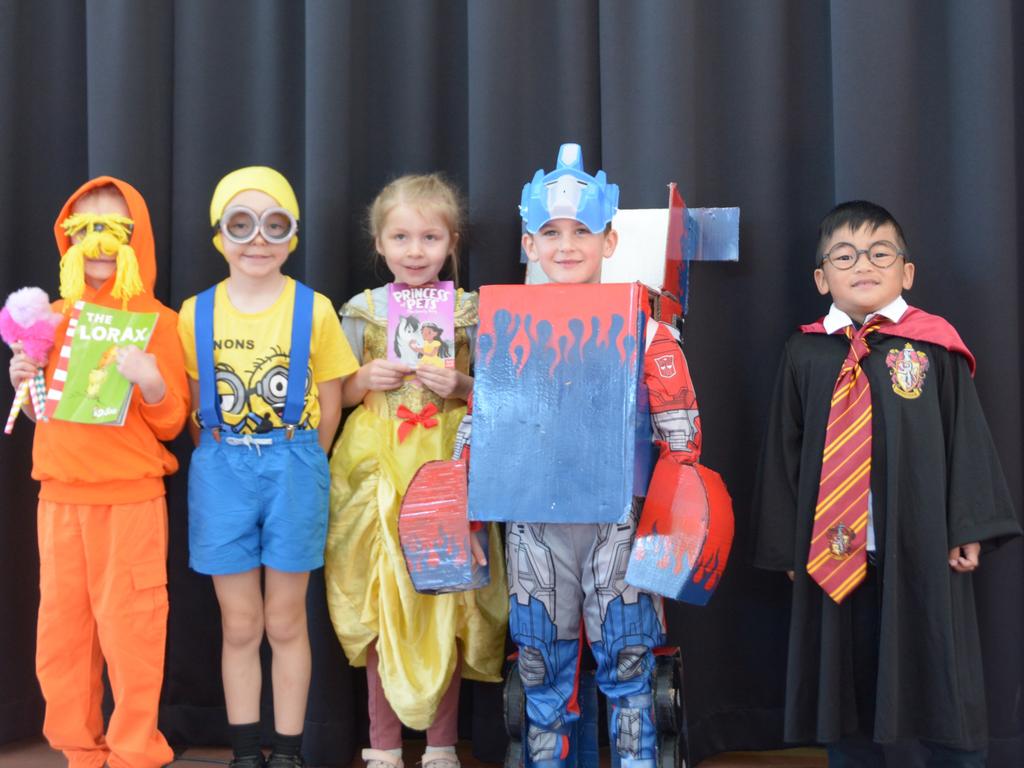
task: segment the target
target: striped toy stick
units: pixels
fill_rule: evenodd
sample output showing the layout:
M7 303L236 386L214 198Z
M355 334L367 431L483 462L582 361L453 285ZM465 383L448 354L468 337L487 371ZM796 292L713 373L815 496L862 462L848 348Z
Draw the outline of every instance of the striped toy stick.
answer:
M33 396L33 405L37 422L47 420L45 413L46 389L45 378L42 368L37 370L33 380L33 386L32 390Z
M42 414L41 409L42 404L39 398L38 386L35 375L30 382L29 393L33 411L36 421L40 420Z
M12 433L15 420L24 402L29 389L30 382L26 378L19 386L16 391L15 397L10 410L4 430L4 434L8 435Z

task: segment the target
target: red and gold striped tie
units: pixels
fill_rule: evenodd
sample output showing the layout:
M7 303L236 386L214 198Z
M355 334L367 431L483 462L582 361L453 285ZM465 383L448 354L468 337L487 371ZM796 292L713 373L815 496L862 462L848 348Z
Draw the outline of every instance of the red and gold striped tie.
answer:
M865 338L887 320L877 315L855 333L850 325L843 330L850 341L850 347L834 387L825 439L820 484L807 567L808 573L835 602L839 603L864 580L867 562L866 539L872 446L872 411L870 386L859 361L871 351Z

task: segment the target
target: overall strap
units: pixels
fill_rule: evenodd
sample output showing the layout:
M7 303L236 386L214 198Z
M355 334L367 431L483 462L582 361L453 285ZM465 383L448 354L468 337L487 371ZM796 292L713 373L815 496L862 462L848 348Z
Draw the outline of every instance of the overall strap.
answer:
M314 291L304 284L296 280L289 359L289 367L285 408L282 417L283 423L287 426L297 425L301 419L305 404L306 377L308 365L312 330Z
M195 343L199 384L200 400L198 412L201 426L207 429L218 428L222 422L216 390L216 378L214 360L214 304L216 284L198 295L195 304Z

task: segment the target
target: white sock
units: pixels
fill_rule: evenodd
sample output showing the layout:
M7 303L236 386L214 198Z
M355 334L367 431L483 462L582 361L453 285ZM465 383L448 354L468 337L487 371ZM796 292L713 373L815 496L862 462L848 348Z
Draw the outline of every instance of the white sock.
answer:
M446 753L455 754L456 749L454 745L448 746L442 746L440 747L427 745L425 752L428 753Z
M395 748L397 749L379 750L397 758L402 758L403 751L402 748Z

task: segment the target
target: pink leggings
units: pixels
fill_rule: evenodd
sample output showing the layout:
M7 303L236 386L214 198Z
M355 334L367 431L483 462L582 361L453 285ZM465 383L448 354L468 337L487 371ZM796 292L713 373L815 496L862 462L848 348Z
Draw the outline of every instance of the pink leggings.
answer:
M367 650L367 677L371 748L383 750L398 749L402 747L401 732L401 722L386 699L378 671L378 657L375 644ZM433 722L426 732L428 746L443 747L456 745L458 738L458 704L461 675L461 660L456 665L450 684L440 702Z

